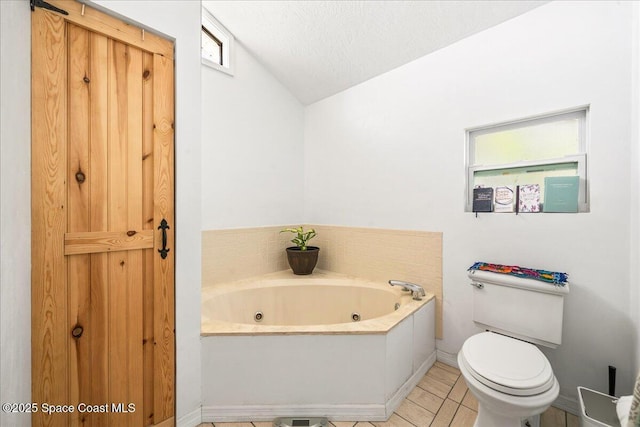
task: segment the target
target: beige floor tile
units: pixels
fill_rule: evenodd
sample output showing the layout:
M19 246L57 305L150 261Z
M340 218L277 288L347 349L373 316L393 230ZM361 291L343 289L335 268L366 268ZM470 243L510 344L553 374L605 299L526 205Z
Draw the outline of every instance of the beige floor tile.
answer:
M411 423L398 415L399 414L393 413L387 422L372 422L373 425L377 427L413 427Z
M266 421L264 422L253 422L251 423L255 426L253 427L271 427L273 426L273 422L271 421Z
M567 427L579 427L580 421L579 423L579 418L575 415L568 413L566 413L566 415Z
M436 415L419 405L407 399L405 399L400 406L394 412L417 427L429 427Z
M472 410L477 412L478 408L478 403L475 397L468 389L461 403L463 405Z
M454 385L458 378L458 375L457 375L439 367L434 365L432 368L430 368L426 375L431 377L451 387Z
M418 384L419 387L443 399L447 397L452 387L430 376L425 375Z
M461 373L459 369L455 367L446 364L438 361L434 362L434 366L436 366L440 368L448 371L456 375L461 375Z
M213 427L213 423L201 423L201 424L196 427Z
M374 427L374 425L369 422L357 422L356 427Z
M565 411L559 409L551 406L545 412L541 414L540 421L541 427L566 427L566 415Z
M473 425L477 416L477 412L470 409L462 405L460 405L455 415L453 420L450 425L452 427L473 427Z
M468 389L463 377L460 376L451 390L448 396L448 398L456 402L461 403Z
M357 423L352 421L346 422L332 421L330 423L337 427L355 427L353 426ZM257 425L256 427L258 427Z
M415 387L408 396L407 399L435 414L437 413L443 403L444 399L437 396L419 387Z
M443 403L434 420L431 425L431 427L448 427L453 419L457 410L459 405L455 402L447 398Z

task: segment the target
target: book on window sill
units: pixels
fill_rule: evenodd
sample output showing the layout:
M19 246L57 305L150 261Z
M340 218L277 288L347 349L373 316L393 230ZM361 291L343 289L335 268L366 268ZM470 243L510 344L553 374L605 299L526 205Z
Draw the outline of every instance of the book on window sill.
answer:
M544 212L559 212L574 213L578 212L578 204L579 176L559 176L557 177L545 177L544 186L544 203L543 208Z
M473 199L472 212L493 212L493 195L494 191L492 187L481 187L473 189Z
M528 184L526 185L520 185L518 189L518 213L536 213L540 212L540 188L539 184Z
M495 193L494 212L514 212L515 191L513 186L499 186L495 188Z

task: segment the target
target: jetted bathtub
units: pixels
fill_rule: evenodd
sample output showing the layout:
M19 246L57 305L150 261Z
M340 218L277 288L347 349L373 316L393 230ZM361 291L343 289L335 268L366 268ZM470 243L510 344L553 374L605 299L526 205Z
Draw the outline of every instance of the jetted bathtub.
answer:
M324 416L337 421L363 420L380 421L388 418L435 361L434 297L429 294L420 301L413 300L410 294L382 282L374 282L317 270L311 276L296 276L289 272L281 272L247 280L204 287L202 301L203 421L267 421L279 416Z

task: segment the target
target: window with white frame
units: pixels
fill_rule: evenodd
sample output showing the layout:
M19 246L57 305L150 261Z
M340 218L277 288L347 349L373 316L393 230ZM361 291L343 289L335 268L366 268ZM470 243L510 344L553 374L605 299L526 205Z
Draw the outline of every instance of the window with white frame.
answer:
M234 37L223 25L219 23L207 9L203 7L202 12L201 45L201 55L202 63L216 69L224 72L233 76L233 57L232 53L234 41Z
M530 184L540 184L541 200L544 199L544 177L561 176L579 176L578 212L589 212L587 189L587 169L586 162L588 106L579 109L470 129L466 130L467 142L467 182L466 211L472 212L473 188L480 187L514 186Z

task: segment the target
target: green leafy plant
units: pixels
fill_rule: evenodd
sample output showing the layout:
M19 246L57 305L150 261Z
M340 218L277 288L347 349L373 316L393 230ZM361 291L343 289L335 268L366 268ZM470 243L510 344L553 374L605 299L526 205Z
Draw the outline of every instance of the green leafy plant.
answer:
M290 232L296 234L296 237L290 241L295 244L300 250L305 251L307 250L307 242L311 239L316 236L317 232L313 229L309 229L306 233L301 226L297 228L287 228L280 231L280 233L285 232Z

